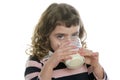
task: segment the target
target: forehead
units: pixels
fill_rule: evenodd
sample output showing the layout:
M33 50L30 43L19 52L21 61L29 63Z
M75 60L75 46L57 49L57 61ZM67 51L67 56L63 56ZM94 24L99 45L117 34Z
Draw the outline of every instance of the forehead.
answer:
M61 25L57 26L56 27L53 31L52 33L56 33L57 34L58 33L71 34L75 32L79 32L80 27L78 26L74 26L68 27Z

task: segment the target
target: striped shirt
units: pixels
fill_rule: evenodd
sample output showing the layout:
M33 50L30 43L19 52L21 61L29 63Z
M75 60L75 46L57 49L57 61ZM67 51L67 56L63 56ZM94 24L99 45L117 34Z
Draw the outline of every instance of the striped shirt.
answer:
M53 72L51 80L108 80L106 73L104 71L104 79L96 79L98 78L94 75L92 66L84 64L83 66L77 69L68 69L65 65L64 63L60 62L53 70ZM40 77L40 73L44 64L47 60L47 58L44 59L40 61L40 59L39 61L36 57L32 57L27 61L26 65L25 74L24 73L25 79L26 80L41 80Z

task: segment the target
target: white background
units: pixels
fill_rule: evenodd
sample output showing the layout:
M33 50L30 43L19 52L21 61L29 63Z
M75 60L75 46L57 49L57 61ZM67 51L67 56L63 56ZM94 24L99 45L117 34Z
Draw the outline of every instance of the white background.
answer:
M101 64L104 68L108 75L110 80L119 80L120 62L120 56L119 58L120 50L119 52L120 44L120 35L119 37L120 31L120 4L119 0L70 0L43 0L45 1L39 0L0 0L0 79L3 80L24 80L24 76L25 64L28 57L28 56L25 52L26 48L27 50L27 45L30 44L32 33L35 25L36 25L39 18L42 12L53 2L64 2L72 5L79 11L84 24L88 35L87 39L88 47L94 51L98 51L100 54L100 62Z

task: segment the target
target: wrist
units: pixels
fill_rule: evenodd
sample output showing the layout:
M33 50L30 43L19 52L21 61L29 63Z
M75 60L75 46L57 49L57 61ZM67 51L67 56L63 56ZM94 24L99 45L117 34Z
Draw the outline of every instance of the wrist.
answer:
M47 61L44 65L44 68L46 68L50 70L53 70L54 66L53 68L53 65L48 62L47 64Z
M98 63L94 65L93 64L93 69L96 69L101 67L102 66Z
M93 66L93 72L95 72L95 73L99 71L101 72L102 71L103 73L103 69L101 65L99 64L95 65L97 66Z
M104 71L101 65L99 64L95 64L97 65L93 66L93 72L97 79L103 79L104 75Z

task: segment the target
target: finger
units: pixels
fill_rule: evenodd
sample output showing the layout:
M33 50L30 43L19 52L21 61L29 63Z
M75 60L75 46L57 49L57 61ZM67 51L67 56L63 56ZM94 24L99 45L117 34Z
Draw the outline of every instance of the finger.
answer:
M63 59L66 60L72 59L72 57L71 56L67 56Z
M78 53L78 50L73 46L69 46L69 47L58 49L55 51L56 55L59 56L65 55L69 55L73 54Z
M59 48L59 50L64 51L62 52L69 51L78 51L78 48L76 46L72 45L69 45L66 47Z
M88 57L92 56L93 52L92 50L88 50L88 49L81 48L79 51L80 55L83 56L87 56L85 57L89 56Z
M77 52L79 51L66 51L66 53L65 51L63 55L65 56L69 56L75 54L79 53Z
M99 53L98 52L95 52L91 55L95 57L99 56Z
M61 56L62 60L64 61L65 60L72 59L72 56L70 56L78 53L77 51L69 51L71 52L67 52Z
M68 55L62 55L61 57L61 61L66 61L64 60L72 59L72 56Z
M70 41L66 41L59 44L60 49L61 48L66 47L70 44Z
M72 50L69 48L71 50L66 49L64 50L60 50L56 51L56 53L55 54L59 57L63 56L67 56L72 55L78 53L78 50Z

